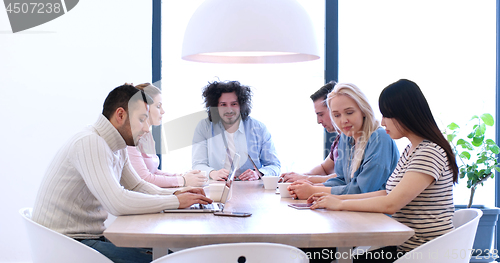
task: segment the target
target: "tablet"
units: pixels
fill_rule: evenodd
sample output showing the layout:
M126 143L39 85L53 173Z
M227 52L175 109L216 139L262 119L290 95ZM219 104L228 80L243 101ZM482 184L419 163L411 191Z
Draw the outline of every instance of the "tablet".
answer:
M237 212L215 212L214 215L219 216L224 216L241 217L247 217L252 215L251 213Z
M311 203L296 203L294 204L288 204L288 206L298 209L310 209L310 206L314 205Z

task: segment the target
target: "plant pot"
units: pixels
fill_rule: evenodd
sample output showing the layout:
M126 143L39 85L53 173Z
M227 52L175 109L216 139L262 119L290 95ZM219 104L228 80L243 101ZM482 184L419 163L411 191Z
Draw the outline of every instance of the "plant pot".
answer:
M500 208L487 208L481 205L473 205L472 208L476 208L482 210L483 214L479 222L473 246L474 250L470 262L492 262L498 257L498 253L491 253L492 245L494 236L495 228L500 212ZM465 209L468 207L465 205L456 205L455 208L457 210L461 209Z

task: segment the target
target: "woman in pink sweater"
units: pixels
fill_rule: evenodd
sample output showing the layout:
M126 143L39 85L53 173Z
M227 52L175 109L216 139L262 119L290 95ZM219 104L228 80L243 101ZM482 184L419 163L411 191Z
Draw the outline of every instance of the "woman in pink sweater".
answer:
M130 161L133 167L140 177L146 181L161 187L203 186L207 181L207 176L203 175L199 170L195 170L189 171L183 174L174 173L158 170L159 160L155 150L155 143L151 133L146 133L140 139L136 147L128 146L127 149ZM162 116L165 112L162 107L162 97L160 89L149 83L143 83L135 87L142 90L152 98L154 102L150 105L149 116L149 125L160 125L161 123Z

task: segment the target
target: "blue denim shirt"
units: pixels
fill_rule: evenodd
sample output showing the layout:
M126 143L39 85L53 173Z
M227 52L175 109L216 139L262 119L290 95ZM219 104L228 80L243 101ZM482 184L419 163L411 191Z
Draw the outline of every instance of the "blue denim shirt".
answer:
M383 128L378 128L370 137L366 146L362 161L359 168L355 172L353 178L347 178L351 180L346 183L346 177L350 177L350 166L353 153L354 144L354 139L342 133L338 146L338 151L339 157L336 161L334 170L337 175L337 178L331 178L322 184L331 188L331 193L337 195L366 193L381 190L385 190L385 184L395 168L399 159L399 152L395 143L385 131Z
M248 153L261 173L267 176L278 176L280 173L280 162L278 159L274 144L268 131L264 124L248 116L245 121L240 121L239 127L234 136L236 151L240 156L240 167L237 175L249 169L254 169L252 164L247 155ZM221 123L213 123L207 118L199 122L195 130L193 138L192 157L192 168L204 171L208 174L213 170L218 170L224 168L226 157L226 147L222 136L224 136L224 129Z

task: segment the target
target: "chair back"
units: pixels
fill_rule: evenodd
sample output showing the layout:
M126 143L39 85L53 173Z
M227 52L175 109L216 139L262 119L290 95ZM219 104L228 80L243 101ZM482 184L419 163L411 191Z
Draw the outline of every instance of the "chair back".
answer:
M477 209L462 209L454 212L453 222L455 229L420 246L407 253L396 261L398 263L415 262L438 263L468 263L471 257L472 248L479 221L482 215L482 211Z
M309 262L307 255L302 251L292 246L280 244L268 243L231 243L229 244L221 244L201 246L187 249L164 256L155 260L150 263L188 262L221 263L307 263Z
M111 263L113 262L97 251L75 240L41 225L31 220L32 208L22 208L19 212L24 220L28 235L31 249L32 262L37 263L65 263L69 262L76 263L86 263L90 262L95 263Z

